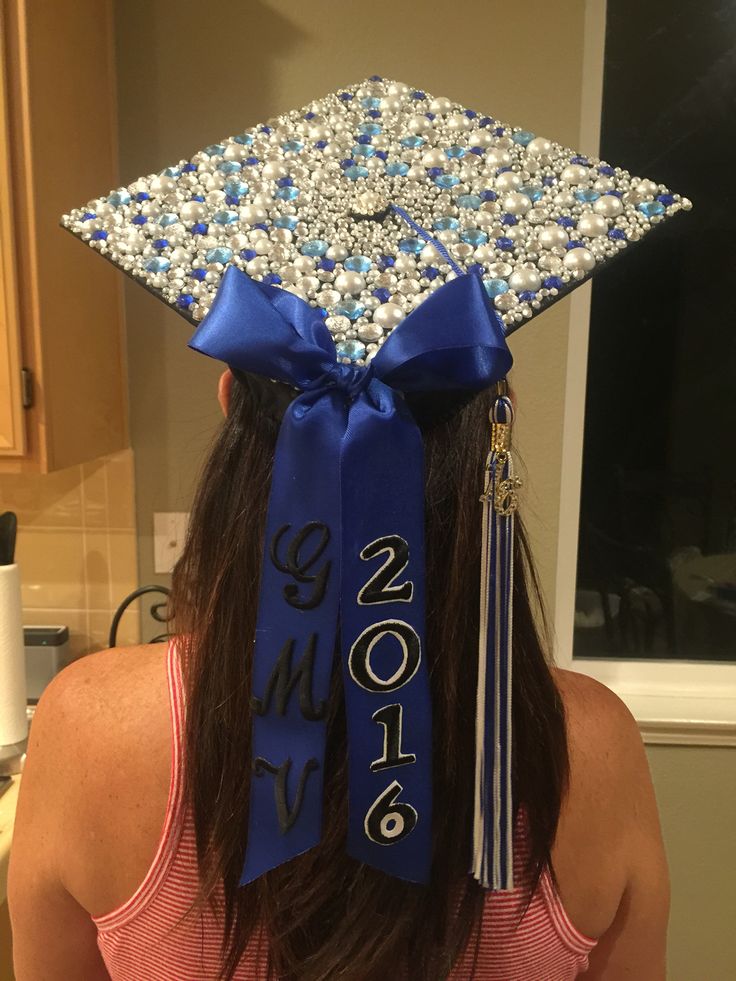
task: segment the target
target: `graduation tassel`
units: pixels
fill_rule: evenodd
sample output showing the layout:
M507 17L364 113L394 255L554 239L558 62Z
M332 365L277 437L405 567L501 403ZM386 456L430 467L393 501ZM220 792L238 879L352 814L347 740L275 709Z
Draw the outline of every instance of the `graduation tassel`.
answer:
M510 448L513 407L504 382L503 391L490 409L491 447L486 463L484 490L480 498L483 506L482 519L479 654L476 719L476 755L472 874L483 887L498 890L513 890L513 814L511 757L512 741L512 663L514 516L518 503L517 490L522 481L515 474Z

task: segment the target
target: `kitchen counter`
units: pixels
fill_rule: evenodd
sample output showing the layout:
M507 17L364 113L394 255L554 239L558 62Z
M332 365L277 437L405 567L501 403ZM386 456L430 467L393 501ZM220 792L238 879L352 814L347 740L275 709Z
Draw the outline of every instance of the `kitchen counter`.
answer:
M0 905L5 901L7 893L7 880L9 859L20 781L20 776L13 776L11 785L0 797Z

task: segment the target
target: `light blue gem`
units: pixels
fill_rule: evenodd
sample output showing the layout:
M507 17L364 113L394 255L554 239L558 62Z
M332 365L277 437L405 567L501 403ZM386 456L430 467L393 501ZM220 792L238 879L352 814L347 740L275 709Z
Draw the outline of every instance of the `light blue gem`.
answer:
M302 254L313 257L323 257L329 248L329 242L317 239L308 241L303 244L300 249Z
M356 180L359 178L367 177L369 173L368 169L359 165L354 165L347 168L344 172L345 176L351 180Z
M387 176L402 176L406 175L409 169L409 165L404 162L392 162L387 164L386 169Z
M302 142L295 140L291 140L283 143L282 145L282 149L287 152L298 152L302 150L304 145Z
M224 144L218 143L205 147L204 152L211 156L222 155L225 150Z
M590 203L595 201L600 197L600 193L590 188L583 188L575 191L575 197L578 201Z
M534 133L527 131L519 131L512 136L513 143L523 146L527 146L535 137Z
M248 193L250 187L245 182L236 180L234 181L230 181L226 183L223 190L227 196L240 197Z
M375 148L368 144L358 144L352 147L352 157L371 157L375 155Z
M298 223L298 219L296 216L287 215L278 217L273 221L273 225L278 228L285 228L291 231L295 229Z
M171 264L170 260L162 256L158 256L152 258L145 263L145 269L149 272L156 273L165 272L170 268Z
M336 346L336 352L339 357L347 357L352 361L356 361L364 357L367 349L363 343L356 339L348 339L340 342Z
M483 202L479 195L472 194L462 194L457 197L456 202L458 207L473 210L478 210Z
M355 272L364 273L370 270L372 266L372 261L367 256L361 255L354 255L347 258L344 262L344 267L349 270Z
M530 185L524 185L519 190L519 192L530 198L533 203L541 199L543 195L543 190L541 187Z
M461 233L460 237L463 242L470 244L476 247L487 243L488 239L488 234L480 229L469 229Z
M453 159L462 158L466 153L466 149L458 145L454 145L445 149L445 154L448 158Z
M359 125L358 129L361 134L365 135L374 136L379 134L383 131L381 125L373 122L367 122Z
M214 214L212 219L214 223L221 225L226 225L236 223L239 218L239 214L235 211L226 209L219 211Z
M365 97L360 100L361 106L366 109L378 109L380 105L380 98L376 97Z
M411 237L400 240L399 244L399 249L404 252L412 254L417 254L421 252L426 243L419 238L415 237Z
M350 297L345 299L334 308L336 314L348 317L351 320L356 320L365 313L365 305L355 299Z
M253 138L250 134L244 133L233 137L233 141L241 145L249 145L253 143Z
M438 186L444 189L448 189L458 185L461 182L457 176L449 174L441 174L434 178L434 183Z
M486 292L489 297L493 298L506 292L509 290L509 285L504 279L487 279L483 281Z
M117 207L124 206L130 203L131 197L127 191L115 191L108 196L108 203L117 208Z
M242 164L238 161L225 160L218 165L218 170L224 174L232 174L240 172L242 169Z
M424 137L413 134L403 137L400 141L401 145L408 148L416 148L421 146L426 142Z
M296 199L299 195L299 189L293 186L288 186L279 188L274 193L274 195L277 199L290 201Z
M174 213L164 213L158 217L158 224L163 227L168 227L176 223L180 220L178 215Z
M181 176L181 172L180 168L176 167L168 167L161 171L161 176L164 176L172 178L177 178Z
M233 257L233 250L226 247L217 247L207 251L205 254L205 258L208 263L220 263L225 264Z
M449 216L444 216L437 219L433 222L433 229L441 231L444 230L457 230L460 226L460 222L456 218Z
M648 201L640 203L637 207L639 211L647 217L651 217L665 213L665 206L659 201Z

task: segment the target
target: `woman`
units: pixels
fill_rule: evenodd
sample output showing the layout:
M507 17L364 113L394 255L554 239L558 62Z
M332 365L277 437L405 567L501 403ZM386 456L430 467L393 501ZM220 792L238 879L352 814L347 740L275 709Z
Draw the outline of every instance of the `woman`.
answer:
M428 649L435 721L435 794L433 882L428 889L388 877L346 856L346 756L342 699L336 682L330 700L323 842L317 848L240 889L249 777L244 771L251 722L241 694L248 683L261 551L268 483L277 428L244 376L235 381L229 369L220 380L219 399L226 419L205 467L193 509L187 548L175 572L172 605L178 643L103 651L72 664L47 688L36 712L17 818L9 884L17 981L189 978L375 979L385 977L559 980L570 978L664 980L669 884L653 790L637 725L616 695L587 677L550 667L532 617L537 591L523 534L518 537L514 627L514 797L518 806L514 852L517 885L513 893L485 893L468 876L472 803L475 679L472 651L477 639L477 588L480 553L477 500L492 392L483 393L448 420L425 429L426 460Z

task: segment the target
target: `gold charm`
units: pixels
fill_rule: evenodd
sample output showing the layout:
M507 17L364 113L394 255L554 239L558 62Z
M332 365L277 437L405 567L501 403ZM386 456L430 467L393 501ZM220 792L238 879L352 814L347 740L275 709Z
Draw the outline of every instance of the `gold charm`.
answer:
M518 496L517 491L522 485L521 477L513 476L500 481L495 487L493 503L495 512L503 516L508 516L514 513L518 507Z

